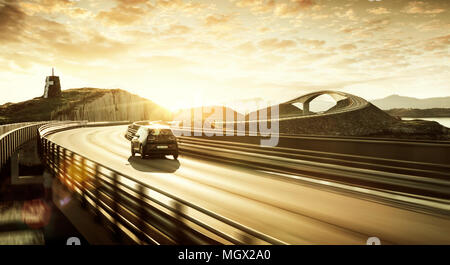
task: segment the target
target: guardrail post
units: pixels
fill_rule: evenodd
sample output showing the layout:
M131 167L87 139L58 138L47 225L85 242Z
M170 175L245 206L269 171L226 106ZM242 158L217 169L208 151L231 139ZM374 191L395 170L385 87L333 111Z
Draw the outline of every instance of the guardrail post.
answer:
M50 158L49 156L50 152L49 147L49 142L46 138L44 143L45 157L45 162L48 169L50 170L50 160L49 162Z
M50 153L51 158L51 162L52 172L54 176L56 174L55 163L55 144L53 143L51 143L51 155Z
M64 148L63 150L62 167L63 167L62 170L63 174L62 172L62 176L61 178L61 175L59 176L60 182L63 178L64 182L67 175L67 149Z
M40 136L36 137L36 143L37 147L38 155L41 159L41 163L45 160L42 160L43 154L42 146L40 137L38 137ZM45 165L45 161L43 164Z
M61 155L60 147L61 146L57 145L56 150L56 154L57 160L56 158L57 168L56 166L57 173L57 177L59 178L61 173L61 169L60 166L61 168L60 162L61 164L61 160L60 153Z
M9 133L6 137L6 157L10 157L11 142L10 135Z
M80 183L79 181L80 187L81 203L81 207L86 209L87 203L85 192L85 183L84 185L86 178L86 162L84 157L82 157L81 160L81 170Z
M100 222L101 220L100 201L100 187L101 187L99 175L99 166L96 162L95 164L94 181L94 191L95 211L95 220L96 222Z
M148 220L148 213L146 209L145 196L145 188L143 185L139 184L138 190L139 194L139 206L138 210L139 224L138 222L139 235L141 242L141 243L145 243L147 241L147 237L145 232L146 230L146 224L145 220Z
M186 237L183 230L183 223L184 225L182 214L184 210L184 206L180 203L178 201L174 201L173 204L175 216L175 223L174 221L175 229L175 235L174 233L175 238L174 238L177 243L181 243L181 244L185 243Z
M73 191L73 187L74 183L73 184L75 173L76 173L75 170L76 169L75 164L75 159L74 154L75 153L71 152L69 165L71 170L70 171L68 175L67 175L65 179L67 189L68 188L70 187ZM69 183L70 181L70 185Z
M118 215L119 207L119 203L118 205L119 199L119 195L118 178L118 174L115 172L113 172L113 194L112 196L113 200L113 204L112 208L113 214L112 214L114 222L113 227L114 236L120 240L121 236L119 225L119 213Z
M4 141L2 138L0 141L0 169L0 171L3 166L5 162L5 150Z

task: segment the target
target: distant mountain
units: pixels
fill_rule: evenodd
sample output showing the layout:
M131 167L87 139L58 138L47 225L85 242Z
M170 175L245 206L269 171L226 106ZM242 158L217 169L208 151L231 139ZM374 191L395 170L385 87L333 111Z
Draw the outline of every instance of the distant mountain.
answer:
M450 97L440 97L421 99L396 95L392 95L385 98L373 100L371 103L383 110L395 109L402 108L426 109L437 108L450 108Z
M386 110L387 113L393 116L402 117L418 118L437 117L450 117L450 108L442 108L420 109L415 109L407 108L409 109L402 108L398 108L400 109L394 109Z

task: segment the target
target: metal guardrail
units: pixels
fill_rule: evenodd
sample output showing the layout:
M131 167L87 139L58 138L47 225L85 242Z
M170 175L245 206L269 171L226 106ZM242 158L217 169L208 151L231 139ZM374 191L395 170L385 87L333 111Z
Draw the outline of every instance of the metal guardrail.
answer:
M36 123L26 123L14 124L10 126L8 131L3 130L7 132L1 135L0 136L0 171L1 171L11 156L15 152L24 144L29 141L38 136L38 128L48 122L38 122ZM18 127L19 128L13 128Z
M63 184L78 195L83 205L92 210L96 216L102 216L109 224L115 234L124 233L140 244L281 244L286 243L261 233L189 202L113 169L105 165L100 164L50 141L46 136L59 131L81 127L91 126L114 125L110 123L94 124L70 124L58 126L43 126L40 131L43 154L47 167Z
M16 123L6 124L0 125L0 138L2 138L3 134L5 134L12 130L16 129L30 125L34 125L42 122L19 122L21 123Z
M77 194L83 205L90 209L98 216L107 221L115 234L126 234L140 244L174 244L178 243L189 244L282 244L286 243L251 229L206 209L197 206L189 202L113 169L105 165L100 164L81 155L56 144L45 138L51 133L80 127L118 125L123 123L70 123L72 124L45 125L40 128L41 142L44 157L48 167L63 184ZM278 153L275 157L272 152L279 152L283 149L271 150L258 146L242 143L218 142L212 143L207 140L193 137L180 137L181 149L198 151L210 154L212 152L224 156L244 155L247 163L260 163L269 156L284 165L290 165L284 168L295 167L290 170L299 170L299 167L315 166L310 162L300 165L294 165L299 162L286 156L292 151L287 151L283 154ZM370 177L374 177L374 181L395 180L398 185L411 184L408 176L386 172L370 172ZM447 195L448 185L446 180L432 180L425 185L426 189L433 189L437 187ZM138 127L134 124L129 127L126 136L129 140ZM356 170L353 169L343 174L353 178ZM411 180L422 183L423 179L413 179ZM369 172L365 169L361 169L365 175ZM219 145L221 150L216 152ZM336 168L332 166L333 173Z

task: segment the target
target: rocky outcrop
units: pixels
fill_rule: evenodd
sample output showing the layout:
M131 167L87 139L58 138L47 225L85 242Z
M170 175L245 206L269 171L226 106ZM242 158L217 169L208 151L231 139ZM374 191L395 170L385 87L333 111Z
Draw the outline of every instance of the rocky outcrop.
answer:
M122 121L127 120L131 121L151 119L154 120L165 120L171 118L171 113L167 110L149 100L140 97L123 90L114 89L80 88L78 89L70 89L62 91L61 96L49 98L38 97L33 99L22 102L5 104L0 106L0 124L8 124L22 122L58 120L78 120L101 121Z
M408 121L400 121L393 124L384 130L381 135L385 136L387 135L392 136L397 138L401 138L413 135L415 138L428 139L439 139L446 140L450 139L450 129L449 129L434 121L416 120L412 120Z
M369 103L366 107L352 111L337 113L322 115L303 116L296 119L285 120L281 120L279 124L280 132L290 134L307 134L330 135L344 135L353 136L368 135L380 133L398 121L398 120Z
M171 115L169 111L148 100L119 89L107 90L97 97L85 102L72 106L63 106L55 110L51 114L51 120L86 120L94 122L95 121L128 121L151 120L171 120Z
M419 120L409 121L403 121L390 115L369 103L365 107L351 111L321 115L304 116L293 119L281 120L279 123L279 132L289 134L304 134L327 135L356 136L375 136L417 139L436 139L445 140L450 139L450 130L436 122ZM346 101L342 101L341 105L346 105Z

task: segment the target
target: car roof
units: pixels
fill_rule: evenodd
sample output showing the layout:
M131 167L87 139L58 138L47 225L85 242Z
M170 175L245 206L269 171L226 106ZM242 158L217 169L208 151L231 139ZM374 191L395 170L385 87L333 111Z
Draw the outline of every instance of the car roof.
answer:
M168 130L172 129L170 127L166 125L156 124L152 124L150 125L141 126L148 129L170 129Z

